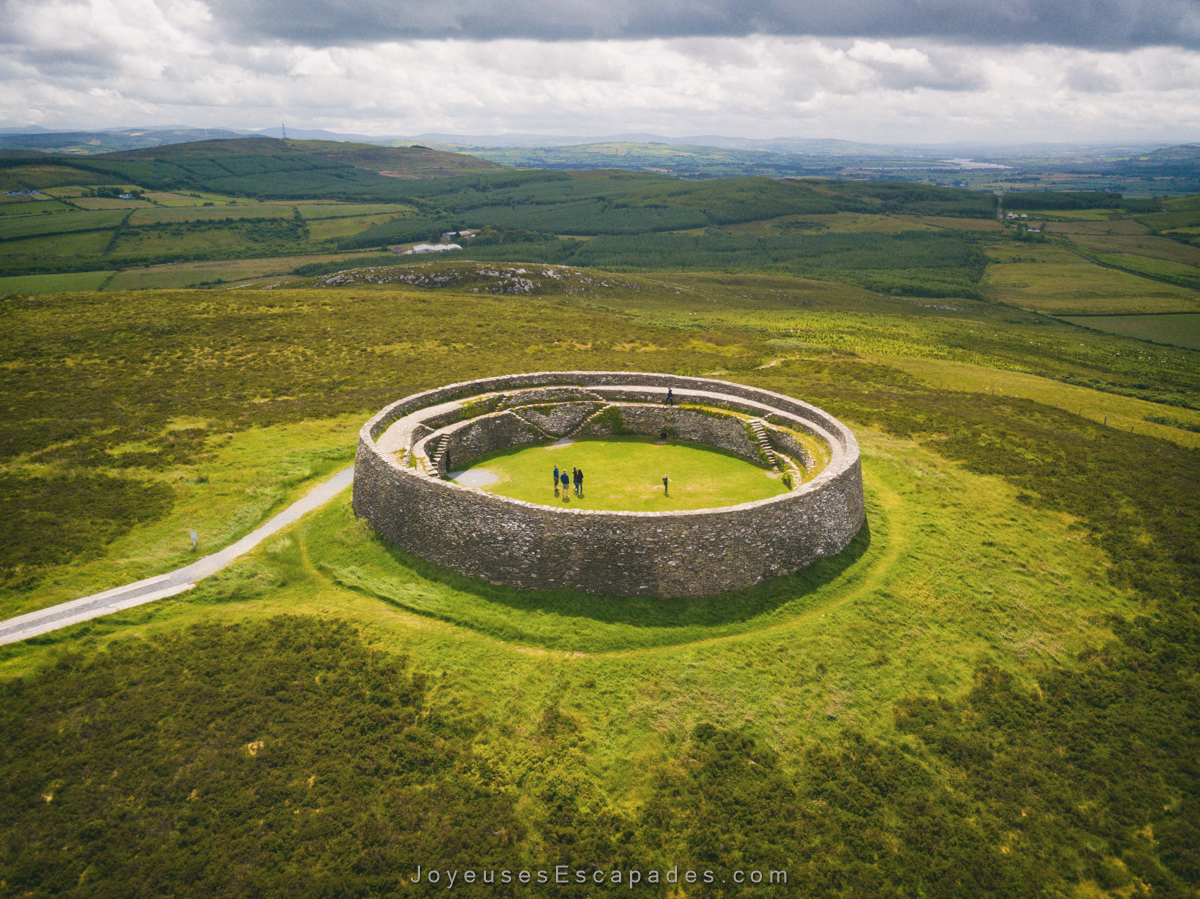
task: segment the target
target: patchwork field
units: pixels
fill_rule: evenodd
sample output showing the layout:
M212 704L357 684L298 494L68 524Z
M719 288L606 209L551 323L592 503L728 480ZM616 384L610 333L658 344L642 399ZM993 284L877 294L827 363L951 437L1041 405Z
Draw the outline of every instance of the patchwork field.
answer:
M983 284L999 299L1021 308L1053 315L1180 312L1200 310L1200 293L1191 288L1142 278L1133 273L1100 266L1065 249L1039 247L1026 251L1008 250L998 263L990 266ZM1146 259L1147 267L1154 261Z
M1064 319L1080 326L1105 332L1152 342L1200 350L1200 313L1177 314L1064 317Z
M102 271L100 272L83 272L63 274L14 276L0 278L0 298L12 294L28 294L26 295L99 290L116 272Z

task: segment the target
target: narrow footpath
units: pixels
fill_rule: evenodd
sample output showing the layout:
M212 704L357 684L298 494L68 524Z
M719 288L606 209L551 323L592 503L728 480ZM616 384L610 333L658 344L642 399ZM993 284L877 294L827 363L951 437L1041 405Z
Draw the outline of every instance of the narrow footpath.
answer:
M267 538L332 499L353 482L353 468L348 468L313 489L301 499L234 544L180 569L90 596L42 609L0 622L0 645L16 642L91 619L175 595L192 589L197 582L223 569Z

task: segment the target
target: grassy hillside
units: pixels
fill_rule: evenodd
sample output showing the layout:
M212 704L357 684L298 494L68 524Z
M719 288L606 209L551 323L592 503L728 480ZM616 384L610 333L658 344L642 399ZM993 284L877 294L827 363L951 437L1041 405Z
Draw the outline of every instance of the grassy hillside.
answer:
M352 460L360 424L388 401L441 383L509 372L580 368L709 374L811 400L851 425L862 447L868 524L845 552L801 572L718 598L654 601L508 589L458 576L387 546L354 517L346 494L187 593L0 649L0 893L16 895L440 895L448 888L471 895L583 895L603 882L652 895L953 896L1195 896L1200 888L1200 807L1196 601L1200 595L1200 359L1170 329L1196 327L1191 270L1187 203L1034 209L1031 220L997 219L990 198L902 185L733 179L705 184L614 173L511 173L403 180L358 167L350 185L390 184L388 197L323 193L331 167L352 165L305 149L282 152L280 166L308 165L317 196L285 196L307 174L236 156L176 157L196 187L178 189L76 167L40 167L38 190L0 202L0 258L22 290L0 299L0 522L0 617L8 617L174 569L192 560L191 529L205 553L230 544ZM371 242L417 224L465 223L481 232L459 257L404 265ZM1134 334L1156 320L1155 343L1068 322L1122 316ZM228 177L260 185L254 198L214 189ZM166 171L154 154L119 163Z
M1200 498L1195 489L1196 452L1146 434L1151 427L1186 440L1192 432L1147 423L1135 434L1032 400L935 386L891 363L916 358L985 308L941 310L842 289L861 326L834 349L760 326L822 321L838 295L819 285L772 280L664 276L640 318L585 305L640 305L652 282L580 273L587 295L511 296L406 287L72 296L7 301L6 402L28 409L6 439L8 522L37 510L45 526L22 537L23 559L6 561L10 612L173 566L188 555L187 527L203 514L202 539L230 542L312 481L349 462L357 425L387 399L452 378L536 368L631 367L723 375L815 401L853 425L862 443L870 527L844 554L801 573L713 601L652 602L481 586L388 548L352 517L345 497L190 594L4 649L2 879L15 892L95 894L119 881L130 894L244 882L246 891L388 893L422 869L569 871L712 871L714 895L734 895L734 871L788 871L787 895L906 895L918 881L927 895L1127 894L1131 889L1185 895L1194 888L1194 615ZM976 328L976 359L1009 358L1055 371L1028 336L1067 327L1005 313ZM1164 370L1163 359L1138 356L1135 342L1078 332L1095 359L1129 354L1128 378ZM56 524L84 506L113 523L103 539L73 543ZM1182 374L1159 376L1193 396L1191 354L1178 350ZM446 889L445 880L404 888L420 895ZM545 884L547 894L578 892L578 886ZM73 498L53 508L47 490Z

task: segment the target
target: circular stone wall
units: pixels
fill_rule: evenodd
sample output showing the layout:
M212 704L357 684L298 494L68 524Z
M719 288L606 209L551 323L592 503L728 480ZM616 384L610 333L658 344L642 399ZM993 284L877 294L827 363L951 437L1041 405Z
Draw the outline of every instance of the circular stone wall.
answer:
M851 431L819 408L779 394L717 380L628 372L542 372L464 382L407 397L381 410L360 431L354 475L353 508L385 539L411 553L467 575L510 586L537 589L567 588L628 596L701 596L723 593L799 569L842 550L865 523L859 449ZM828 460L814 477L785 494L731 507L675 512L608 512L551 507L498 496L442 479L448 468L503 449L570 436L574 438L621 433L662 434L711 445L757 461L771 461L771 453L802 466L816 466L795 433L816 437L828 450ZM696 408L663 405L669 388L676 403Z

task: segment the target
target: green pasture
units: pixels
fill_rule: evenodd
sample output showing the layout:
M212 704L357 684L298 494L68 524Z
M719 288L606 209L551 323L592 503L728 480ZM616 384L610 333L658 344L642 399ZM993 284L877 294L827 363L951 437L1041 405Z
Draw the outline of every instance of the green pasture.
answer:
M132 224L122 229L107 255L117 259L128 257L134 260L184 258L201 259L224 255L260 256L272 249L280 255L289 255L298 251L304 242L304 227L292 217L250 217L228 221L222 216L213 221L193 219L176 222L136 226Z
M1073 317L1063 318L1080 326L1112 334L1200 351L1200 312L1179 314L1091 316Z
M71 207L63 203L53 200L25 200L0 196L0 216L14 216L21 217L51 214L70 211Z
M1064 410L1117 429L1149 435L1192 449L1200 449L1200 432L1153 422L1154 417L1168 414L1188 427L1200 428L1200 411L1174 406L1165 414L1163 404L1113 394L1028 373L944 360L892 357L868 357L870 362L898 369L914 376L927 386L942 390L956 390L980 395L1030 399L1041 405ZM1090 319L1082 318L1077 321L1086 323Z
M394 216L407 214L411 214L414 210L412 206L391 204L356 204L342 203L338 204L316 203L297 203L296 207L304 218L309 219L341 218L348 217L390 215Z
M118 291L150 288L165 289L192 288L200 285L223 287L248 283L261 284L264 280L285 278L291 280L291 272L299 266L315 264L331 264L348 269L362 260L362 254L337 253L197 262L185 262L127 269L116 274L107 286L109 290Z
M6 174L24 173L50 190L83 193L95 182L142 187L146 201L77 198L106 213L134 212L114 243L70 245L66 254L31 244L2 253L6 275L39 274L58 268L112 269L170 262L294 255L321 249L357 250L427 239L430 232L463 227L491 230L465 251L480 262L548 263L621 271L705 271L774 273L855 285L871 292L912 297L998 299L1024 308L1059 314L1191 311L1196 303L1155 278L1192 286L1187 271L1159 272L1156 263L1124 258L1120 268L1149 276L1141 283L1083 260L1064 261L1056 271L987 265L1011 255L1010 234L997 229L994 197L986 193L913 184L743 177L691 182L634 172L503 171L432 151L290 142L245 141L223 146L176 146L96 157L85 171L72 165L12 164ZM1051 231L1091 251L1195 265L1196 249L1147 232L1109 195L1057 193L1043 197L1016 196L1011 203L1100 204L1103 210L1063 210ZM401 179L380 177L379 171L418 170L435 163L446 172L476 172L456 177ZM1062 247L1023 245L1028 254L1045 254ZM1186 204L1163 214L1189 215ZM31 236L19 224L13 236ZM208 284L235 280L217 275ZM62 183L74 171L74 185Z
M956 231L1000 233L1004 230L1000 222L992 218L984 219L972 219L936 216L926 216L921 220L927 224Z
M295 214L295 208L289 205L262 204L251 201L242 200L234 204L212 207L181 206L177 207L153 207L137 210L130 217L129 224L134 227L154 224L233 219L289 218Z
M826 231L836 233L900 233L908 231L934 230L934 226L917 216L874 214L841 213L832 215L789 216L784 218L751 222L726 226L727 232L735 234L773 234L797 232L801 233Z
M246 202L245 198L240 198L202 192L184 194L160 191L149 191L144 193L145 197L159 206L169 208L216 206L239 205Z
M1041 248L1029 252L1037 258L1032 262L992 263L982 283L996 298L1022 308L1053 315L1144 313L1193 311L1200 307L1200 292L1183 287L1154 281L1126 272L1102 267L1062 250Z
M1112 210L1102 209L1084 209L1080 210L1039 210L1035 212L1027 212L1032 217L1036 217L1039 221L1043 218L1056 222L1106 222L1116 217L1120 214Z
M111 228L121 223L128 213L117 210L82 212L74 211L44 216L40 215L30 220L15 217L0 219L0 240L10 240L50 234L78 232Z
M1151 231L1141 220L1123 216L1113 218L1111 214L1105 219L1094 221L1067 218L1060 222L1052 219L1048 229L1049 233L1070 235L1073 239L1081 236L1104 237L1124 236L1129 237L1147 236ZM1029 222L1038 223L1042 220L1043 213L1032 213Z
M147 200L137 199L131 199L125 200L118 197L71 197L72 205L81 209L91 211L122 211L126 212L151 209L154 207Z
M1169 198L1164 203L1165 210L1159 213L1136 216L1138 220L1147 226L1159 231L1187 231L1200 228L1200 204L1196 197Z
M524 447L473 460L465 472L483 471L496 476L498 480L481 488L487 492L543 505L584 510L650 512L689 510L730 506L764 499L787 492L778 472L770 472L733 454L694 444L655 441L649 438L618 437ZM579 468L584 472L584 496L576 496L573 487L565 492L549 484L555 467L564 471ZM669 489L664 492L663 475L670 477Z
M79 184L72 184L64 186L52 186L40 189L40 193L59 199L72 199L80 196L86 191L90 191L92 188L87 188Z
M1167 260L1139 255L1100 253L1095 256L1100 262L1139 274L1162 279L1197 290L1200 300L1200 267ZM1200 250L1195 250L1194 255L1200 262Z
M334 218L328 217L306 220L310 239L315 242L320 241L332 241L355 234L377 225L385 223L395 217L391 214L377 214L373 215Z
M1072 243L1092 253L1096 253L1105 262L1108 254L1125 257L1125 261L1117 264L1136 273L1144 271L1150 274L1157 274L1153 268L1142 269L1142 265L1153 266L1160 260L1191 269L1193 276L1200 265L1200 248L1163 237L1149 235L1115 236L1071 235Z
M13 239L0 242L0 258L13 264L23 261L34 264L43 262L52 257L68 257L73 260L79 257L99 257L112 239L113 231L89 231L51 236Z
M99 290L104 283L116 273L109 271L56 274L15 276L9 277L0 277L0 297L12 294L48 294L81 291L90 291Z
M808 216L806 220L822 224L830 231L842 233L858 233L871 232L894 233L934 230L936 226L926 221L924 217L913 215L898 215L876 214L868 215L849 213L841 213L834 215L818 215ZM977 221L988 222L988 218Z

